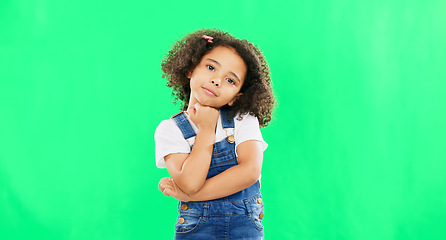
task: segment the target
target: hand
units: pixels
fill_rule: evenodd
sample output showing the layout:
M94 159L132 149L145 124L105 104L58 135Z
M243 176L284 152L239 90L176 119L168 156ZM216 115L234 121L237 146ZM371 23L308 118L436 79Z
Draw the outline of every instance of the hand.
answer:
M215 132L216 125L218 120L219 114L218 110L212 107L201 105L200 103L196 103L195 105L189 107L188 111L190 118L198 128L199 129L206 128L211 130Z
M190 196L182 191L175 183L172 177L166 177L166 178L162 178L159 183L159 190L166 196L171 196L178 200L185 202L191 201Z

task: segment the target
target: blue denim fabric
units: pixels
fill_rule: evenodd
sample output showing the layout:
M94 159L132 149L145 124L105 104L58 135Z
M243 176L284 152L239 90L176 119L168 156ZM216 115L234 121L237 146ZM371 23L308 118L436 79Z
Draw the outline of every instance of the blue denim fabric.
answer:
M254 240L263 239L263 227L261 223L260 215L264 210L260 192L260 183L258 180L255 184L241 191L226 197L221 198L208 201L192 202L184 202L180 201L178 206L179 214L175 228L175 239L190 239L199 240L204 239L208 240L215 239L252 239ZM238 164L235 152L235 143L230 143L227 137L221 141L215 143L210 167L208 172L207 179L215 176L229 168ZM184 112L172 117L175 122L182 132L185 139L193 137L196 135ZM232 118L228 118L228 111L222 108L220 112L223 128L234 128L234 122Z

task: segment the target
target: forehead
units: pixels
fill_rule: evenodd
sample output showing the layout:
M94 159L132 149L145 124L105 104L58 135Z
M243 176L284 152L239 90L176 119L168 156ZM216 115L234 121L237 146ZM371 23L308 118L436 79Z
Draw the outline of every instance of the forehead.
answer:
M203 56L202 60L204 60L211 59L216 61L221 64L222 67L227 68L233 71L239 71L243 72L243 76L246 72L246 64L241 56L237 53L235 49L229 47L221 46L217 46L209 52Z

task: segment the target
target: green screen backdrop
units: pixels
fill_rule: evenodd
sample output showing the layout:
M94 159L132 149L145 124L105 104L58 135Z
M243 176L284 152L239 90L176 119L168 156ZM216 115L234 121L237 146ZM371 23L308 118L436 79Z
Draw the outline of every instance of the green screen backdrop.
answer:
M438 0L355 1L351 0L251 1L87 1L1 0L0 5L0 240L42 239L47 240L97 240L172 239L177 213L175 199L166 197L157 190L158 180L168 175L166 170L155 168L153 131L160 122L179 111L161 75L160 62L175 41L185 34L200 28L218 28L254 42L264 53L269 63L278 103L273 122L261 131L269 146L265 153L262 174L262 190L265 207L264 227L266 239L344 240L371 240L446 239L446 2Z

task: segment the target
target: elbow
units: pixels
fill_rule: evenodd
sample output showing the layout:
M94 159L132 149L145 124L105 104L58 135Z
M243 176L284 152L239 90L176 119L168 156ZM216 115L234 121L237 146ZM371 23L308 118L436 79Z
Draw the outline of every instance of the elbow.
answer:
M192 187L190 188L186 188L183 190L185 194L186 193L188 195L193 195L197 193L200 189L201 188Z
M258 179L260 178L261 170L262 169L254 167L250 169L247 175L246 180L249 185L250 186L257 182Z
M180 187L183 192L189 195L191 195L195 194L200 190L202 185L199 184L187 183L185 184L183 184L185 185Z
M183 174L179 174L174 177L173 178L176 184L182 192L183 192L188 195L192 195L197 193L202 187L204 185L205 179L201 180L202 179L195 179Z

